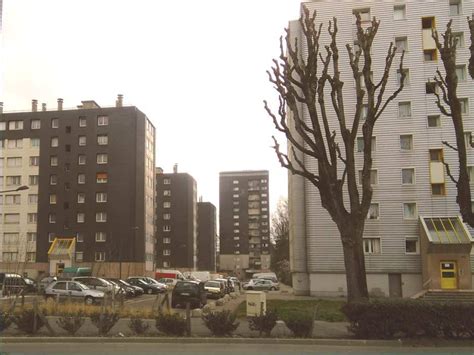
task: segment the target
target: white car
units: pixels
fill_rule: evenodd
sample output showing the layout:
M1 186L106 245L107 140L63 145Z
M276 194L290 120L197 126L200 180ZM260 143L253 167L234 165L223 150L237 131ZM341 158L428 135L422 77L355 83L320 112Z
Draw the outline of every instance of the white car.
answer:
M61 300L61 299L65 300L70 298L72 300L83 300L87 304L92 304L101 300L104 298L104 292L98 290L94 290L79 282L75 281L55 281L47 286L45 290L45 298L48 299Z
M251 279L249 282L244 284L243 287L244 290L257 290L257 291L261 290L263 291L268 290L270 291L279 290L279 284L267 279Z

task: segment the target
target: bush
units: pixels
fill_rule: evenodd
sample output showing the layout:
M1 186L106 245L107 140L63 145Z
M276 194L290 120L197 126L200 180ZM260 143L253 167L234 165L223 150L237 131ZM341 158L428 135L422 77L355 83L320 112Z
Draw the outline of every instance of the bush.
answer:
M344 305L342 309L351 323L349 330L353 332L357 338L374 339L388 339L404 337L409 338L420 337L461 338L474 338L474 304L429 302L418 300L377 300L366 302L357 302Z
M160 313L156 319L156 328L161 332L167 335L178 336L183 336L186 330L186 320L184 319L177 313L169 314Z
M84 314L81 312L79 312L75 314L64 315L57 320L57 325L63 329L66 330L69 335L75 335L77 331L81 328L85 321Z
M220 312L210 313L202 316L205 326L210 330L213 335L218 336L231 335L233 331L235 331L239 325L239 322L234 323L236 319L236 315L228 310Z
M120 318L119 314L115 312L112 312L106 311L102 313L94 313L90 315L91 320L94 325L98 328L99 334L100 335L105 335L110 331Z
M270 336L272 330L276 324L278 317L276 310L268 310L265 314L253 317L249 317L249 329L259 331L261 337L263 332L267 337Z
M286 325L293 333L295 337L305 337L303 338L311 337L313 328L313 319L311 314L305 313L290 313L283 319Z
M8 313L4 312L0 312L0 332L1 332L8 328L10 325L12 321L12 318Z
M139 335L146 333L149 328L149 324L144 321L144 320L137 316L132 316L128 324L128 326L133 333Z
M44 322L39 316L39 315L35 313L33 309L22 309L18 314L13 317L13 321L16 325L18 329L28 334L33 334L37 331L44 326ZM36 315L36 329L34 329L34 321Z

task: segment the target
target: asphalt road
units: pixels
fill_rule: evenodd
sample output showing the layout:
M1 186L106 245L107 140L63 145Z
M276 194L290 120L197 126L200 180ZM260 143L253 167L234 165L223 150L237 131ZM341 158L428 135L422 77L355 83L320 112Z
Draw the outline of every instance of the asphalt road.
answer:
M340 346L277 344L187 344L145 343L67 343L57 344L39 343L17 344L0 344L0 355L13 354L84 354L135 354L191 354L195 355L202 354L244 354L248 355L255 354L261 355L268 354L276 355L283 354L400 354L404 353L419 354L473 354L472 349L455 347L447 348L419 347L406 347Z

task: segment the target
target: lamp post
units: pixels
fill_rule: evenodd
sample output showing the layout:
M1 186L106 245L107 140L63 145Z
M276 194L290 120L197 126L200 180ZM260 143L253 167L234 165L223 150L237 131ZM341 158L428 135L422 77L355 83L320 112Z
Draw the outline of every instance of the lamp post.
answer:
M6 190L2 191L0 191L0 193L15 192L24 190L28 190L29 188L28 186L24 185L22 185L15 189Z

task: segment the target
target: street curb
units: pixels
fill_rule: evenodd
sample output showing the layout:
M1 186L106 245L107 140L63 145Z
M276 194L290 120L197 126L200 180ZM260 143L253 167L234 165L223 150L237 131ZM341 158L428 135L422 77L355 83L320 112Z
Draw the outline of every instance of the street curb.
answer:
M455 341L432 339L425 339L417 341L413 340L371 340L349 339L319 339L315 338L307 339L281 338L247 338L225 337L220 338L212 337L2 337L0 344L27 343L179 343L194 344L208 343L220 344L224 343L229 344L274 344L301 345L352 346L377 346L382 347L386 346L395 347L450 347L454 346L459 347L474 347L474 340L461 340Z

